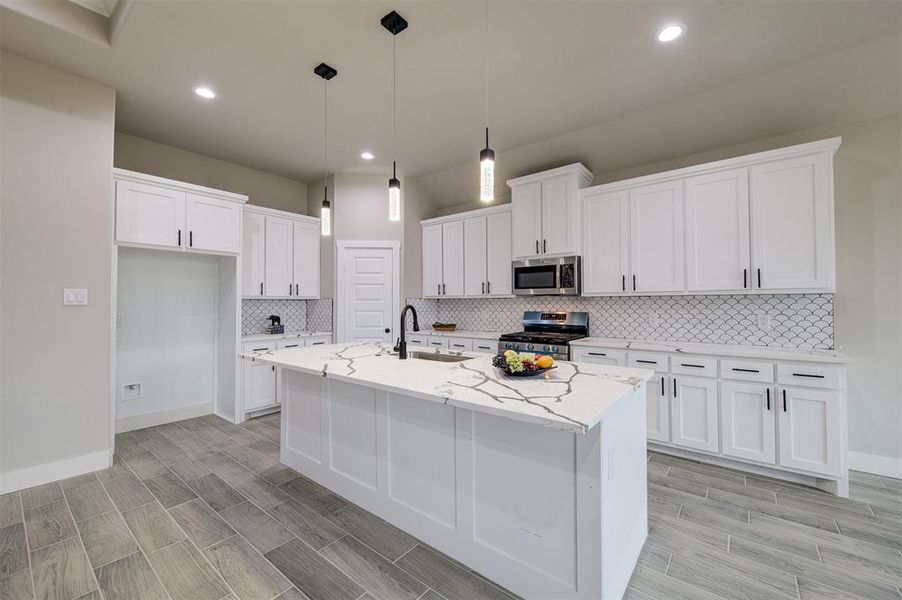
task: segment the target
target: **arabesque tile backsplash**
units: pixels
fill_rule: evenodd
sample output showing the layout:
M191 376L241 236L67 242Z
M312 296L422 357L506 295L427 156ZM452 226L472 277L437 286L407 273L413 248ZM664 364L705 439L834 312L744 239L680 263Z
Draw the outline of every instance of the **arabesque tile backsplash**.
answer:
M273 315L279 315L286 331L302 331L306 330L324 332L332 330L332 298L313 300L265 299L242 299L242 335L263 333L269 322L266 317Z
M476 299L408 299L418 311L421 326L427 327L434 321L453 322L462 330L520 331L522 314L527 310L560 310L589 312L590 336L704 343L739 344L791 348L832 349L834 345L834 294L781 294L777 295L709 295L687 296L599 297L555 297ZM758 327L758 315L768 315L771 326L766 330Z

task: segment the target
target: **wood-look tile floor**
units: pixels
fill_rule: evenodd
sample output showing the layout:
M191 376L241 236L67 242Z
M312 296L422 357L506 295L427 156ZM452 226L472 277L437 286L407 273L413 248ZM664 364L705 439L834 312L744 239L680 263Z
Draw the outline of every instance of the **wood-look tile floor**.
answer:
M412 537L279 464L279 414L251 420L239 427L211 415L116 436L115 463L110 469L0 496L0 600L37 599L70 600L239 600L368 599L453 600L510 599L506 591ZM855 473L850 501L808 488L659 454L649 454L649 537L625 597L634 600L902 599L902 481Z

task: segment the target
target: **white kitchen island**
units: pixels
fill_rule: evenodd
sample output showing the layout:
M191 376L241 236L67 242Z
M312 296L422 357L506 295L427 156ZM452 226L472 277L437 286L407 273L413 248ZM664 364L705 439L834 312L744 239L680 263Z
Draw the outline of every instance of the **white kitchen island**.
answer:
M491 366L491 356L443 352L471 359L454 363L411 358L402 361L384 344L340 344L245 355L278 367L282 407L281 462L442 551L517 594L527 598L621 598L647 534L645 383L653 371L561 362L556 369L536 378L511 378Z

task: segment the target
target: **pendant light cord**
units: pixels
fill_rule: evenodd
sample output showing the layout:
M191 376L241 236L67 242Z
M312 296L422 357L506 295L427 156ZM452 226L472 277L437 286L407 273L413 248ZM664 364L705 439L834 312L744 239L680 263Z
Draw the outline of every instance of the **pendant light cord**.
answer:
M324 80L324 187L327 188L328 164L328 85L328 80Z
M397 35L392 35L393 49L393 79L392 102L392 133L393 137L392 144L392 153L395 154L395 161L393 161L393 177L396 178L397 138L396 128L397 98L397 80L396 57L396 43Z
M485 109L486 139L486 147L488 147L489 106L489 19L488 0L485 0L485 33L484 56L485 91Z

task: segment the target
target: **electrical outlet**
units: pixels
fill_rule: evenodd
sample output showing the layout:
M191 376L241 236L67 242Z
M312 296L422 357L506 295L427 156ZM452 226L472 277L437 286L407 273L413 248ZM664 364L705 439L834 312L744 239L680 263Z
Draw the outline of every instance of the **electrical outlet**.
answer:
M649 311L647 315L648 325L653 328L658 327L659 321L657 313L653 311Z
M766 313L757 313L756 317L757 321L757 328L762 331L771 331L771 321L770 316Z
M122 391L121 402L124 402L139 399L143 397L143 382L135 382L122 385Z

